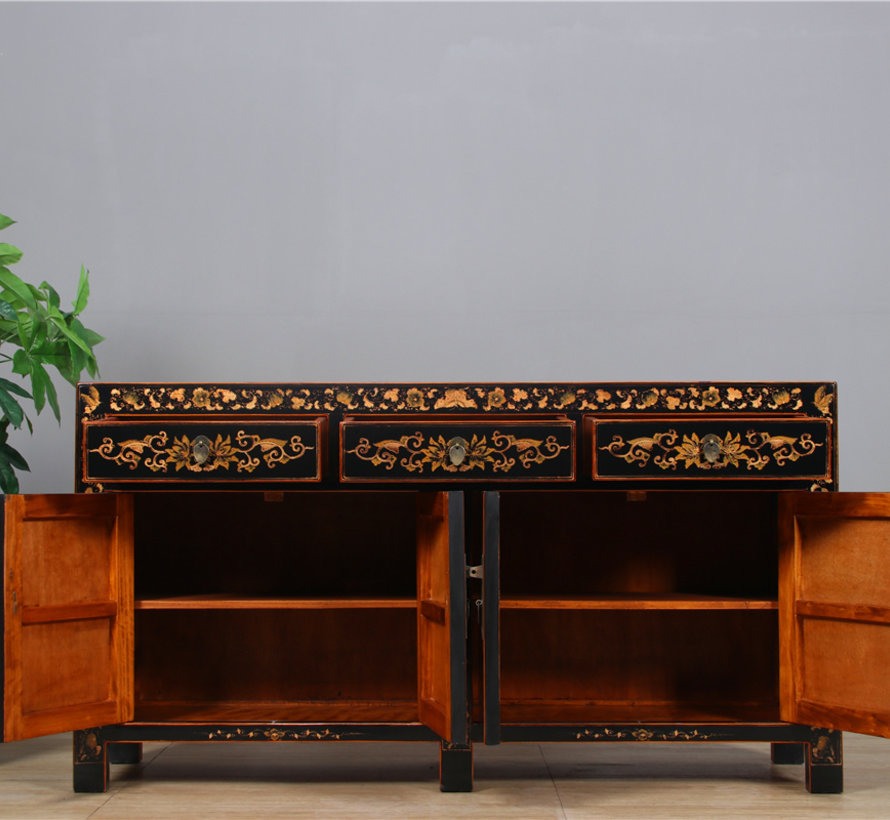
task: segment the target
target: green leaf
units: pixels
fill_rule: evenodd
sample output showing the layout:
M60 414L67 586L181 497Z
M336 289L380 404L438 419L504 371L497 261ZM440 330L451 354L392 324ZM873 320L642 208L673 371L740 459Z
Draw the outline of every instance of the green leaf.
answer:
M92 348L105 340L105 337L88 328L84 328L84 332L82 337L86 342Z
M94 355L92 349L94 345L104 340L100 335L88 329L76 318L72 318L68 324L71 331L84 342L88 351L88 361L87 368L93 376L96 369L97 369ZM88 363L92 360L92 366Z
M23 254L21 250L14 246L8 243L0 243L0 264L5 265L17 263L21 258Z
M69 375L76 380L77 376L85 369L87 365L88 355L78 346L69 341L69 350L71 361L71 367Z
M61 424L61 419L60 408L56 389L49 375L47 373L46 386L46 396L49 404L57 421Z
M42 411L46 400L46 384L49 379L48 375L42 365L38 362L32 361L30 374L34 405L38 414Z
M16 310L10 303L5 300L0 299L0 317L14 322L18 322L18 315Z
M81 266L80 278L76 295L73 305L73 310L75 314L81 313L86 306L90 291L89 284L89 271L83 266Z
M5 455L12 466L19 470L30 471L30 468L23 456L16 450L4 442L3 444L0 444L0 454Z
M43 345L47 337L47 323L43 316L36 316L33 325L33 336L30 344L29 345L29 350L38 349Z
M26 313L22 313L19 317L18 326L18 335L21 346L27 350L30 350L33 339L32 333L34 325L33 321L30 315Z
M40 289L46 293L47 297L47 302L50 309L58 310L60 306L60 297L57 291L45 281L40 284Z
M0 410L3 414L15 428L20 428L24 419L24 412L21 406L9 392L0 388Z
M0 285L14 294L28 307L32 310L38 310L37 303L29 287L16 275L4 267L0 267Z
M25 350L20 349L15 352L13 359L13 372L25 376L29 376L31 369L30 362L30 358Z
M0 231L10 226L16 222L9 217L2 214L0 214Z
M19 492L19 485L18 481L6 455L0 449L0 489L7 494L15 494Z
M31 395L23 388L17 384L4 378L0 377L0 389L5 389L9 392L24 398L31 398Z
M63 321L50 315L50 321L68 340L79 348L85 353L89 354L91 351L86 342L82 339Z

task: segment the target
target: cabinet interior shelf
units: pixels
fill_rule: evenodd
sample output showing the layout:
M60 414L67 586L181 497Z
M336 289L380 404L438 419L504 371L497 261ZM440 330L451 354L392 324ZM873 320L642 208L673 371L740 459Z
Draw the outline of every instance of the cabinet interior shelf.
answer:
M512 595L502 597L500 603L501 609L585 610L776 610L778 606L777 600L770 598L746 598L675 593L641 594L561 595L560 596Z
M210 702L204 701L137 701L135 716L136 722L211 722L215 723L238 722L372 722L389 721L410 723L418 721L417 699L362 699L348 700L332 698L327 700L235 701Z
M148 597L137 599L135 603L135 610L309 610L332 609L413 609L417 607L417 598L388 596L368 597L341 597L335 596L313 597L263 597L237 596L222 594L163 597Z

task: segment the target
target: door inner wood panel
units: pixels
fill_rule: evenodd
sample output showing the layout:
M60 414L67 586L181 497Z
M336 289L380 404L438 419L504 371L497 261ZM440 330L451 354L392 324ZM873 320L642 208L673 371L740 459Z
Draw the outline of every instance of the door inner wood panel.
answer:
M890 497L878 494L844 493L810 497L796 494L784 502L783 580L781 602L783 638L789 645L783 661L783 718L799 722L890 737L890 685L886 676L890 663L890 556Z
M4 738L10 740L75 729L106 722L118 722L132 717L133 599L132 543L132 505L129 496L10 496L5 499L5 580L6 584Z

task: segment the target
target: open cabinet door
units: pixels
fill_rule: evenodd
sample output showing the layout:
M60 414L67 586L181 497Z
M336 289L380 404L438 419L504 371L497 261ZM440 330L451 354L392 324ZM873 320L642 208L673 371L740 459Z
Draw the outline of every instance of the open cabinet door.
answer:
M418 493L417 555L418 635L418 704L420 721L445 740L455 744L468 743L466 640L466 596L463 492Z
M2 740L9 741L131 720L133 715L133 576L132 497L119 495L31 495L5 497L3 505L4 664Z
M890 494L833 493L821 494L780 494L780 589L781 715L783 720L833 729L890 737L890 524Z

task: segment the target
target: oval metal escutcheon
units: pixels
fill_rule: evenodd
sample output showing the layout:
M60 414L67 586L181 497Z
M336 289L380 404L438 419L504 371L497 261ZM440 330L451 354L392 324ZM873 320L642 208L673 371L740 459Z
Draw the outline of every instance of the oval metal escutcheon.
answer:
M469 444L463 437L454 437L448 441L447 445L448 457L452 465L458 467L463 463L466 457Z
M710 464L714 464L719 460L722 450L722 443L720 439L717 435L711 433L706 435L701 439L700 446L700 452L704 459Z
M200 466L208 461L210 454L211 442L205 435L199 435L194 440L192 444L192 455L196 463Z

